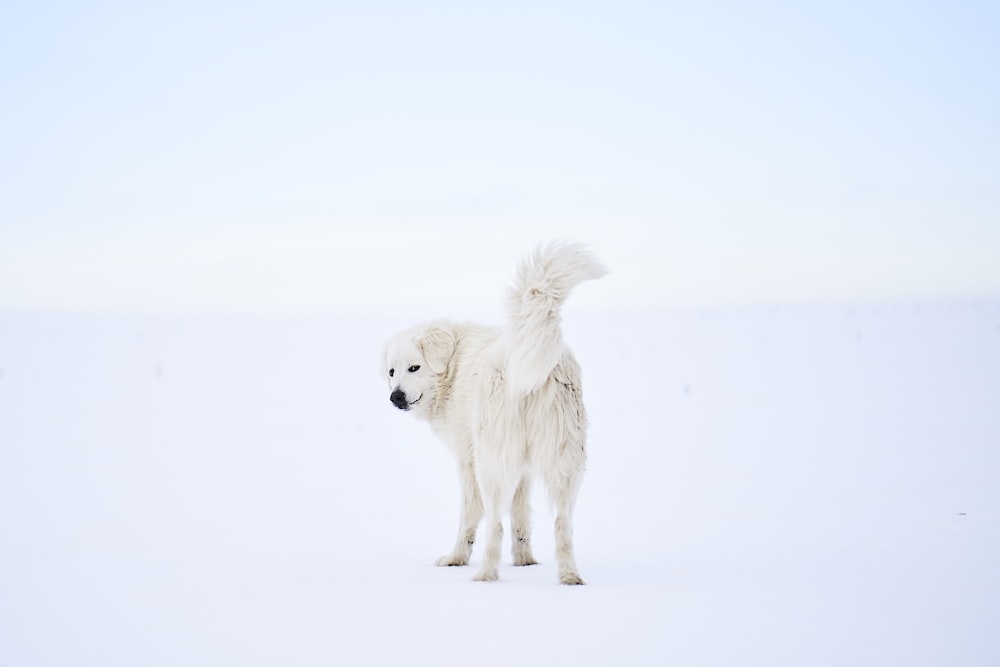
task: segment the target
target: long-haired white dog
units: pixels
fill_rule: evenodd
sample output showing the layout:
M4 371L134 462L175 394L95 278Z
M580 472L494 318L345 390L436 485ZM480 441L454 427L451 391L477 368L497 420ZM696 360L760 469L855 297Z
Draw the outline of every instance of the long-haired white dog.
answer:
M572 534L572 515L586 459L586 417L582 397L579 365L561 335L560 308L571 290L582 281L604 276L605 268L580 244L561 242L541 246L521 262L507 299L507 322L504 328L439 321L412 328L393 337L385 347L385 369L392 405L428 421L457 457L461 488L460 526L454 549L436 562L442 566L467 565L480 519L486 515L486 551L475 581L497 580L503 534L502 517L510 509L514 566L535 565L530 543L529 491L533 475L545 481L555 513L555 541L560 583L584 584L575 564Z

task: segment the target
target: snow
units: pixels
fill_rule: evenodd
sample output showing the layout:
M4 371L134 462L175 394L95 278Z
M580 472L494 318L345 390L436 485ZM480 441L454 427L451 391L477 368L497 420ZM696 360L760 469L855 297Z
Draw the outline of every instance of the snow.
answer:
M534 497L535 551L541 565L514 569L506 558L497 584L471 583L481 545L468 568L435 568L430 564L450 547L457 527L457 482L447 452L425 425L392 408L378 370L382 340L421 316L142 317L0 313L0 662L4 665L328 665L332 664L541 665L996 665L1000 656L1000 299L908 303L608 312L566 311L565 332L582 364L590 419L590 461L576 517L577 556L587 587L559 587L552 556L551 516L541 492Z

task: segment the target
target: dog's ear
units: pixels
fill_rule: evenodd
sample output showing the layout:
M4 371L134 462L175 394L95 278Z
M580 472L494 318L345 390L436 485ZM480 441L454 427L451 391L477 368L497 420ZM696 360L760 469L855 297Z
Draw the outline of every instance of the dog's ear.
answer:
M418 341L418 346L430 369L435 373L439 374L445 371L456 347L456 339L454 333L449 329L439 326L434 326L427 330Z

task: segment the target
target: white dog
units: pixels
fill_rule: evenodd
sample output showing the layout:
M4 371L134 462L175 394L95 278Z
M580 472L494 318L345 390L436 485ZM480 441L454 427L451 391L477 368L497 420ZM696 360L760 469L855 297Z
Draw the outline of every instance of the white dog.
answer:
M439 566L467 565L479 522L486 515L486 552L475 581L497 580L503 532L502 517L510 507L514 566L536 564L531 550L528 499L532 476L539 475L546 484L555 513L555 544L561 584L584 584L575 564L572 536L572 514L586 460L586 418L581 390L580 369L569 347L562 340L559 309L571 290L583 280L600 278L606 270L582 245L564 242L542 246L522 261L507 300L508 319L505 328L437 321L399 333L385 347L385 369L392 404L425 420L445 440L458 460L462 499L458 537L452 552L436 561Z

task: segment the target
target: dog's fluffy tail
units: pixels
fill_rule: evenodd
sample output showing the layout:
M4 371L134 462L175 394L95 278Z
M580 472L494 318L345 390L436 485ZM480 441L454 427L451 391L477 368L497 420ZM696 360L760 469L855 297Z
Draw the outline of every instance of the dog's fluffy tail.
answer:
M585 280L600 278L608 272L583 244L568 242L554 242L540 246L519 264L513 285L508 289L507 302L508 320L505 334L507 339L507 384L513 395L526 395L541 386L558 363L563 353L560 308L572 289Z

